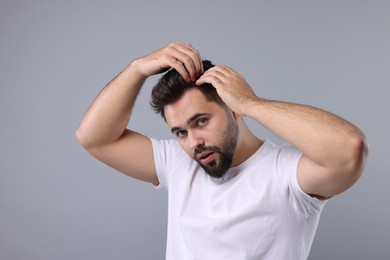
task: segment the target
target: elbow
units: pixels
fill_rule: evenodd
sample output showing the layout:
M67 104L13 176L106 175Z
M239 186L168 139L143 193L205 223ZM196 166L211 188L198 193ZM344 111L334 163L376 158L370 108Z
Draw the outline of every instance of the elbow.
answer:
M84 147L85 139L84 134L83 136L83 131L79 128L77 129L75 134L76 138L80 144Z
M353 148L355 156L355 160L358 165L362 164L362 162L365 162L368 156L369 152L369 144L366 138L363 133L358 133L353 139Z
M77 139L81 146L91 154L93 155L100 149L104 146L108 144L112 143L115 141L105 139L93 128L82 126L80 126L76 131L75 135Z
M83 130L80 126L76 131L75 136L76 134L76 139L77 139L81 146L87 150L90 146L88 139L88 136L86 132L85 134L85 130Z
M359 131L359 133L354 134L350 136L349 143L349 150L348 163L345 165L348 165L348 172L350 172L356 179L357 180L361 175L364 169L365 165L369 152L369 144L364 134Z

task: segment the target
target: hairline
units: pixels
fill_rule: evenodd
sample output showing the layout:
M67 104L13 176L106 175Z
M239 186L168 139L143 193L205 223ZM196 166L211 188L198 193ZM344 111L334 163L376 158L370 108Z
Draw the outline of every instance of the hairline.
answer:
M190 90L195 88L199 89L199 90L207 102L213 102L225 109L227 108L227 106L222 100L219 96L219 98L222 102L222 103L217 101L217 100L210 98L201 90L200 90L202 87L202 85L198 86L200 85L193 84L192 86L186 87L186 89L184 90L179 98L173 101L168 103L161 107L161 115L166 123L165 111L165 107L178 101Z

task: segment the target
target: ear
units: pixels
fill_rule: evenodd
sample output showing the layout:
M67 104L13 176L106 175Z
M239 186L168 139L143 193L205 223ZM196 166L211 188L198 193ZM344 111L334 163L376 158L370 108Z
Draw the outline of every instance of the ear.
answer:
M231 110L233 117L237 122L241 117L239 114Z

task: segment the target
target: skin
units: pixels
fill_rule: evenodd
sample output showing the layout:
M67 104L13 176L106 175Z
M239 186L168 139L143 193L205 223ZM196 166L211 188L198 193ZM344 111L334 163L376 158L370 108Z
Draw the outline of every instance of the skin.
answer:
M298 183L306 193L322 199L336 195L346 190L356 182L362 173L368 152L368 146L364 135L356 126L333 114L312 106L269 100L256 96L250 86L240 74L226 66L216 66L203 73L200 53L189 44L173 43L157 51L135 60L107 85L97 97L84 117L76 133L79 142L95 157L114 168L134 178L153 183L158 184L151 142L149 138L126 128L137 96L146 78L171 68L176 69L187 81L191 81L198 85L209 83L213 85L226 105L239 128L237 145L233 158L233 166L239 164L248 158L263 144L246 126L241 117L249 117L298 148L303 154L299 162L297 171ZM220 126L226 126L226 110L215 103L205 101L195 90L187 92L182 99L165 107L165 115L170 128L187 130L188 137L179 141L185 151L191 155L198 143L213 144L216 134L222 130ZM212 115L208 128L203 128L188 124L188 120L198 113L206 113ZM215 121L222 124L212 125Z
M230 109L221 106L214 102L208 102L198 88L193 88L185 93L183 97L175 103L167 105L164 109L167 122L171 130L172 134L176 136L186 153L199 163L211 177L222 177L223 173L232 166L234 166L238 163L232 161L237 144L239 128L235 117ZM226 154L225 158L222 154Z

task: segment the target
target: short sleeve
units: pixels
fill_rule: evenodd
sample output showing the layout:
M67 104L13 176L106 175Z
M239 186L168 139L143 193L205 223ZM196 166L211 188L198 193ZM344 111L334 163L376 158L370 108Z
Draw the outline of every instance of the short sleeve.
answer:
M175 160L178 160L183 152L182 149L176 140L171 139L167 140L159 140L151 138L153 149L154 160L157 176L159 181L159 185L154 187L158 189L163 188L168 189L169 183L169 174L170 170L173 166L175 164Z
M320 214L323 208L327 201L325 200L320 200L314 197L312 197L303 191L300 186L297 179L297 173L298 163L302 155L302 153L294 147L290 145L284 145L280 147L277 163L278 174L281 178L282 186L285 190L289 201L294 210L303 214L307 217L316 215Z

